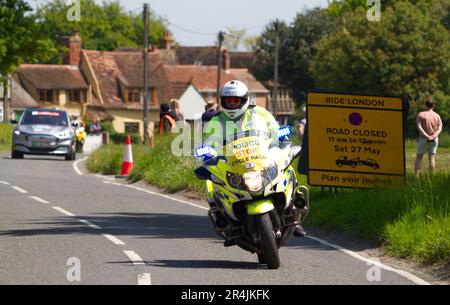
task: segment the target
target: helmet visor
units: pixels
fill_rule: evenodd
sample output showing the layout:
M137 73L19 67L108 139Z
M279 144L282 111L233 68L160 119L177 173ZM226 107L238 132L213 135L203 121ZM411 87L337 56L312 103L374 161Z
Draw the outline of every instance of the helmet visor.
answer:
M222 107L226 109L236 109L240 108L244 101L243 99L238 97L233 97L229 96L227 97L222 97L221 100Z

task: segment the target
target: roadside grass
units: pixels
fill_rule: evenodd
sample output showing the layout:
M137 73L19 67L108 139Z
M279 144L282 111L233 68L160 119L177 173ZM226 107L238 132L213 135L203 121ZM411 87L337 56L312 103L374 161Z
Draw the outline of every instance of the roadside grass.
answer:
M12 134L13 129L11 125L5 124L0 124L0 151L7 151L11 150L11 146Z
M184 190L188 190L200 194L204 193L204 181L197 180L194 174L194 168L200 163L193 157L177 157L172 154L171 147L173 136L168 135L160 137L156 137L154 150L139 144L132 146L133 150L134 168L128 179L132 181L136 181L143 180L149 183L165 189L167 192L172 193ZM123 145L107 145L94 152L88 159L86 165L88 169L92 172L111 175L120 174L123 154Z
M450 262L450 145L444 135L438 154L436 175L431 176L427 175L427 159L423 159L423 175L416 179L413 174L415 155L415 141L408 141L406 147L407 182L404 190L381 190L339 189L337 196L327 191L322 192L320 188L311 188L311 212L306 221L306 225L323 228L332 231L346 232L351 236L375 241L384 246L386 253L398 257L412 259L420 263ZM155 149L150 149L141 145L133 145L134 169L129 179L133 181L143 180L151 184L159 186L171 193L183 190L190 190L200 195L204 194L204 181L196 179L193 170L199 164L194 157L175 157L171 151L172 136L156 137ZM90 171L105 174L120 174L123 151L123 145L107 145L92 154L87 161L87 166ZM306 184L306 176L298 175L302 184ZM297 160L293 168L297 168Z

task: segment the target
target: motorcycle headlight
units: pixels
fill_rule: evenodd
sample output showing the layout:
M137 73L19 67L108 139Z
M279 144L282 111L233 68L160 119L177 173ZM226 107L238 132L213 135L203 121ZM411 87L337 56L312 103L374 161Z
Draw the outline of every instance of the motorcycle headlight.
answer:
M226 177L229 185L234 188L240 189L241 187L242 179L240 175L229 172L228 171Z
M272 180L276 179L279 173L277 164L275 163L277 162L273 162L266 170L266 174L268 179L272 181Z
M250 192L257 192L262 190L263 186L263 176L261 171L254 171L250 172L243 173L243 177L244 183L247 187Z

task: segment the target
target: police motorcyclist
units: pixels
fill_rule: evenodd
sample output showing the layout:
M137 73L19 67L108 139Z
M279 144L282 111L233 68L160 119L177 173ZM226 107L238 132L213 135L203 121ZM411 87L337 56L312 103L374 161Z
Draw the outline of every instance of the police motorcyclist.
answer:
M224 140L229 138L233 133L251 130L270 133L274 138L278 139L277 132L279 125L271 113L264 108L254 105L250 105L250 100L247 87L243 82L236 80L232 80L225 84L220 93L220 102L223 110L213 116L206 126L203 135L206 144L212 146L224 146L216 144L223 144ZM307 234L299 224L294 231L294 235L301 238ZM232 241L225 241L225 246L233 245Z

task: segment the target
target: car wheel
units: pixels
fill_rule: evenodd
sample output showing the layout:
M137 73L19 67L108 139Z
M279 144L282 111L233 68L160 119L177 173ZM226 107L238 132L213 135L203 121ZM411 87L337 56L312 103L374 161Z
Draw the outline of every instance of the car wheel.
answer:
M21 152L16 151L12 151L11 154L11 158L14 159L22 159L24 158L24 154Z
M73 151L71 152L65 156L65 160L68 161L72 161L76 159L76 153Z

